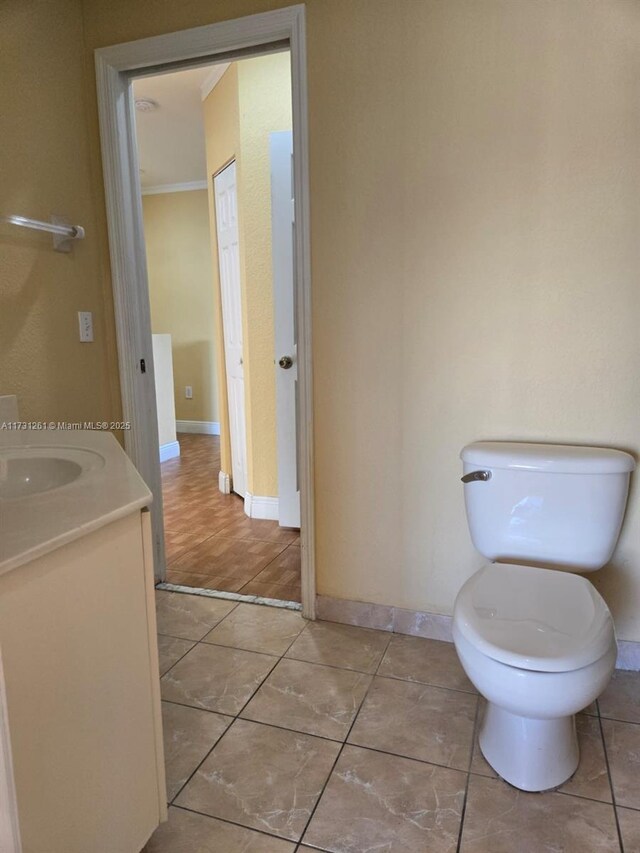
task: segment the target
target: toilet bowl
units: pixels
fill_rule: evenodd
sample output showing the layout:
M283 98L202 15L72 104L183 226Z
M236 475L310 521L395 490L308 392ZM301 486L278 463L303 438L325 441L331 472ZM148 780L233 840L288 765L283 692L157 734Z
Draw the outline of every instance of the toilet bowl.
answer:
M544 791L562 785L578 768L579 754L574 715L589 705L604 690L614 670L617 650L613 620L604 599L582 573L596 570L610 560L622 526L630 475L636 464L630 455L614 449L501 442L477 442L462 449L465 503L472 540L479 552L492 561L470 577L457 594L453 618L453 636L456 650L466 674L487 703L480 725L479 742L483 755L501 778L524 791Z
M458 655L468 678L488 702L480 725L479 742L482 753L501 778L524 791L541 791L558 787L574 773L580 760L573 715L587 707L606 687L615 666L617 650L612 620L605 602L590 583L583 577L526 566L493 564L482 568L464 585L457 598L453 622L453 636Z

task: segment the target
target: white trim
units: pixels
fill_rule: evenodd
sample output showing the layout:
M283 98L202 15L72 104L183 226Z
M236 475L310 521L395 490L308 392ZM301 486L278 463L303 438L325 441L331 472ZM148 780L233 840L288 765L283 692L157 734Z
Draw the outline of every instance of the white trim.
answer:
M102 48L95 51L96 75L109 240L124 419L133 426L125 432L125 448L154 495L152 510L156 577L162 581L166 574L164 548L161 487L147 274L141 210L140 180L135 141L135 119L130 80L136 73L172 63L210 61L213 56L255 52L288 44L291 58L294 166L296 289L298 329L299 446L301 497L302 585L303 615L315 619L315 541L312 396L309 159L305 16L305 5L296 5L241 18ZM147 364L146 374L140 371L141 358Z
M161 463L180 456L180 446L178 440L170 442L160 446L160 451L159 455Z
M149 195L181 192L201 190L208 190L208 184L206 180L157 185L140 188L143 196Z
M201 96L201 100L205 101L208 96L215 87L231 64L227 62L228 63L221 63L213 67L208 75L200 85Z
M261 496L257 496L247 491L244 500L244 510L246 515L251 518L277 521L279 518L279 501L277 497Z
M220 471L218 480L219 490L222 494L231 494L231 478L229 474L222 471Z
M189 433L213 435L220 435L220 426L219 422L214 422L194 420L176 420L176 429L178 433Z
M452 616L424 611L417 611L379 604L342 599L318 595L316 601L317 618L329 621L449 642L453 642L452 629ZM616 668L622 670L640 670L640 642L619 641Z
M616 664L616 669L625 670L640 671L640 642L618 640L618 654Z

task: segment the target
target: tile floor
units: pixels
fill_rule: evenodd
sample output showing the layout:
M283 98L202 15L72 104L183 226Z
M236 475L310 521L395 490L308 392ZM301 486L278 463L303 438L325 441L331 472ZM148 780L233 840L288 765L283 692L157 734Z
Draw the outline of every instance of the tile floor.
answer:
M326 622L306 623L298 612L158 591L158 622L170 820L154 834L143 853L291 853L308 850L356 853L615 853L640 851L640 673L618 672L601 698L577 718L582 755L579 771L558 791L540 794L521 793L497 778L478 750L477 731L483 705L461 669L452 644Z
M161 464L167 560L167 582L184 585L300 602L300 542L298 530L279 527L278 522L250 519L245 514L242 500L236 495L222 495L217 487L220 467L219 437L184 433L178 435L181 451L181 456Z

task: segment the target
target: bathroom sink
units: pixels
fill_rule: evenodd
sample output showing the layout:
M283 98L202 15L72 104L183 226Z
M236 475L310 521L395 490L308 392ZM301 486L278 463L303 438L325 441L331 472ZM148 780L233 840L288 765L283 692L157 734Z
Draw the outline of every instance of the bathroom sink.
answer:
M0 449L0 500L15 500L55 490L72 483L91 470L102 467L104 460L99 454L79 448L64 447L21 447Z

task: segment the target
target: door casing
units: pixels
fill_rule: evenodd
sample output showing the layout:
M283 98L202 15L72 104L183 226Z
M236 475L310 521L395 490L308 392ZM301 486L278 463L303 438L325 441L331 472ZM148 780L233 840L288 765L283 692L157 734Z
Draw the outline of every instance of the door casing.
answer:
M98 49L95 54L100 129L123 412L123 420L131 424L124 434L126 451L150 487L154 497L152 516L156 578L164 581L165 573L161 486L153 366L150 313L137 152L135 141L135 120L131 79L158 72L164 67L196 67L214 59L225 61L289 48L291 60L295 217L295 279L298 331L299 476L301 489L302 607L305 617L315 619L315 546L313 456L309 191L305 16L305 5L296 5L246 17Z

